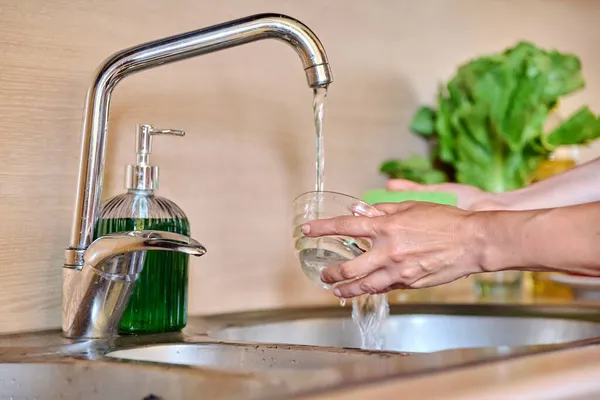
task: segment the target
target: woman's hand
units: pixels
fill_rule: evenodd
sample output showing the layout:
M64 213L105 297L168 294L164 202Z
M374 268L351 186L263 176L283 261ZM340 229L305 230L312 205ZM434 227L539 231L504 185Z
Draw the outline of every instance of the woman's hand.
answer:
M452 207L422 202L404 202L392 204L381 204L374 206L387 215L374 217L346 216L312 221L303 226L302 230L305 235L313 237L328 235L343 235L355 237L365 237L371 240L372 246L368 252L343 264L326 268L322 274L323 282L332 285L349 280L353 281L336 286L334 293L337 297L350 298L367 293L372 294L384 293L396 289L406 289L430 287L450 282L473 273L482 272L481 259L483 252L476 218L471 218L475 213Z
M461 209L475 211L502 210L513 208L505 198L507 195L503 193L488 193L476 187L463 184L453 183L447 183L426 185L403 179L393 179L388 181L387 185L387 189L391 191L436 191L452 193L457 195L458 202L457 206Z

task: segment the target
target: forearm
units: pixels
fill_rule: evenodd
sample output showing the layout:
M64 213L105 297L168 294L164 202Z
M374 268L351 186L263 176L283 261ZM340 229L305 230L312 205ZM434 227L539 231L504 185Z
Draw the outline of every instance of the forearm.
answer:
M600 201L600 158L598 158L568 171L536 183L526 188L510 192L497 194L498 200L512 210L528 210L561 207L597 201Z
M600 275L600 201L582 205L550 209L513 212L509 211L498 211L475 213L474 217L478 222L478 241L482 250L482 267L487 271L497 271L513 269L572 272L593 275Z

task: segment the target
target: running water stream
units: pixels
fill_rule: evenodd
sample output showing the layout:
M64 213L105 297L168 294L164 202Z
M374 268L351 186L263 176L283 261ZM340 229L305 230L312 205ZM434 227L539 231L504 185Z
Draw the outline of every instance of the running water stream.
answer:
M389 313L389 308L386 294L379 295L364 295L353 299L352 304L352 319L357 326L360 332L362 340L362 348L372 350L381 350L384 345L384 340L383 329ZM323 124L325 116L325 102L327 94L327 88L323 87L314 89L313 106L314 120L316 135L316 183L315 190L321 193L324 189L324 143ZM325 250L317 249L317 257L324 258L326 254L319 254ZM343 298L340 302L341 307L345 305L345 301ZM317 209L317 216L320 214Z

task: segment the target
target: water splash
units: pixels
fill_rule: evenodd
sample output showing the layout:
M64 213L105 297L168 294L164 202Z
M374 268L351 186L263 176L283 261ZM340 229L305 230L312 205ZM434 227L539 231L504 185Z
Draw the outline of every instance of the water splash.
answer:
M376 350L382 350L385 343L385 339L383 329L389 315L389 307L387 298L387 294L371 295L367 294L354 298L352 302L352 318L354 322L358 327L361 334L362 342L361 349Z

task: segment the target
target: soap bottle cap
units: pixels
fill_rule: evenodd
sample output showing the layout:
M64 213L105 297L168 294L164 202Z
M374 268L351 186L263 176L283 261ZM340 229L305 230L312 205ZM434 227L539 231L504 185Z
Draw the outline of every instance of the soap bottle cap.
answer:
M152 126L147 124L141 124L137 126L136 147L137 161L135 165L129 165L126 167L125 180L125 187L129 190L154 190L158 188L159 176L159 166L149 165L149 157L152 150L152 141L154 135L165 135L184 136L185 132L180 130L166 129L156 129Z

